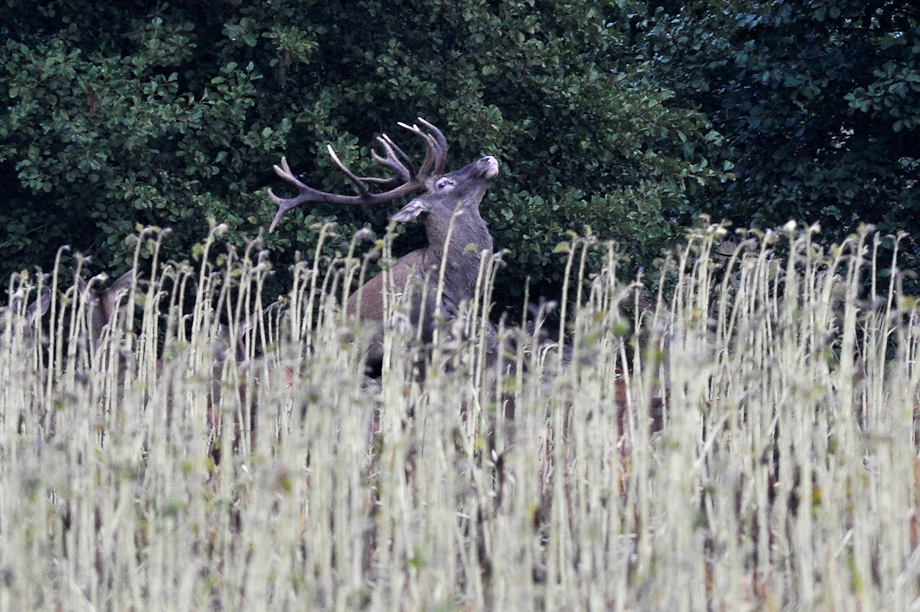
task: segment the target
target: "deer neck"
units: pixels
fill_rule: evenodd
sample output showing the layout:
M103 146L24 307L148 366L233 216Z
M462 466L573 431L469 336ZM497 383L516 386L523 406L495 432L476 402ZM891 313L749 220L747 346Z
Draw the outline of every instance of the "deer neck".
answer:
M450 215L430 215L426 221L426 228L429 244L426 255L427 264L434 273L433 282L436 283L442 260L446 259L446 266L444 276L444 299L455 304L471 299L475 296L476 284L480 274L479 270L482 251L486 252L488 257L492 256L493 242L487 225L480 215L477 206L465 206L462 214L454 218L452 230L450 224Z

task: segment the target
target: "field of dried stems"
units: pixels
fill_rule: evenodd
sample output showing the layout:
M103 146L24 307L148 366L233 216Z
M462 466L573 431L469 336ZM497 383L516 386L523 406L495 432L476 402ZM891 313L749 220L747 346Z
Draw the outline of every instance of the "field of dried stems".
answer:
M351 275L362 274L364 260L354 253L328 267L312 256L296 267L284 307L268 308L261 289L271 266L257 249L215 257L211 236L191 263L154 263L155 276L133 284L95 350L88 341L82 302L62 270L54 270L52 307L35 330L13 310L0 317L0 610L669 610L908 610L920 608L917 412L920 334L917 303L899 290L899 273L880 278L891 263L876 261L878 237L867 230L836 247L820 246L816 229L788 227L774 232L730 235L720 226L701 228L650 283L652 297L640 299L638 285L616 279L617 250L589 237L570 242L565 295L555 296L567 328L563 341L535 326L489 325L488 310L475 304L422 351L400 323L399 305L393 301L383 376L368 381L361 360L365 334L336 307ZM13 279L10 289L24 306L41 291L34 276ZM589 249L607 263L592 274L584 263Z

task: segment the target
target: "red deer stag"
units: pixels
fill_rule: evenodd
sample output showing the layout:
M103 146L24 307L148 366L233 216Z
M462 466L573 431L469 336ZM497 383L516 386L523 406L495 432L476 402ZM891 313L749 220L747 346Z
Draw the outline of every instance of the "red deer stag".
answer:
M393 287L401 291L417 281L421 283L412 291L415 298L410 310L410 321L414 326L421 325L424 340L430 341L434 330L434 313L439 309L447 320L457 315L461 303L472 300L476 293L481 257L492 255L493 241L486 223L480 215L479 205L489 185L498 176L499 164L493 156L487 156L449 173L444 172L448 144L444 135L433 125L419 118L421 126L398 124L422 139L426 147L426 156L417 170L405 153L386 134L377 138L385 157L372 150L373 161L393 173L389 178L359 177L340 161L331 146L327 146L330 158L357 188L357 195L340 195L316 190L304 184L294 175L285 159L274 168L279 177L296 187L299 193L294 198L281 198L269 191L270 197L279 207L270 227L272 232L285 213L305 202L368 205L388 203L413 192L422 192L391 217L392 221L407 222L425 213L428 246L410 253L397 260L392 269ZM373 278L350 296L346 307L348 312L376 325L375 335L370 347L367 362L368 370L378 373L382 360L382 326L385 315L384 304L385 279L382 274ZM445 264L441 288L439 283L442 260ZM371 185L386 190L378 193L371 192ZM425 303L421 304L421 296L427 296Z

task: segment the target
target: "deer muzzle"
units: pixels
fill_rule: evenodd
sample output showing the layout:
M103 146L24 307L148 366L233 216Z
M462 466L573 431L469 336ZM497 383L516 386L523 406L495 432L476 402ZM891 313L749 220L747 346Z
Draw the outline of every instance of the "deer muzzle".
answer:
M479 160L478 164L482 169L483 177L488 180L494 179L499 174L499 163L495 157L489 156L485 156Z

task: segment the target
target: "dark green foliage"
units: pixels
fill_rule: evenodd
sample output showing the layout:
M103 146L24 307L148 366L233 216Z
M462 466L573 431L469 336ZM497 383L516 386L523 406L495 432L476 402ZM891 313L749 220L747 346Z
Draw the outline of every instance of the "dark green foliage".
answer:
M628 15L614 3L572 2L401 1L250 3L230 1L166 4L139 2L99 3L90 2L8 3L2 8L2 62L0 84L7 105L0 119L0 170L7 202L0 213L1 273L33 265L49 266L57 246L65 242L94 257L96 267L118 272L134 253L129 237L138 223L174 227L167 252L182 258L205 232L207 216L228 224L237 243L266 227L274 212L262 189L274 180L269 168L285 153L307 182L330 190L350 189L325 156L324 145L329 142L358 173L374 172L367 150L382 130L414 146L394 125L420 115L441 126L451 143L450 167L457 167L486 152L500 158L504 175L483 206L498 246L510 249L506 301L517 299L528 275L539 285L553 285L561 276L561 259L551 251L567 230L581 231L589 223L597 234L625 242L636 261L656 254L691 217L687 195L717 175L706 162L705 152L720 142L701 114L681 103L633 53ZM317 240L313 222L334 216L343 223L342 234L367 222L381 230L388 211L350 211L320 205L292 214L266 242L283 270L298 250L309 252Z
M270 170L283 154L312 186L344 192L351 189L324 154L327 142L359 173L375 173L368 149L384 130L416 153L421 149L395 126L420 115L441 126L451 143L449 166L454 169L485 153L499 157L504 173L482 206L498 246L511 250L499 300L515 305L529 275L539 292L551 293L561 277L561 258L552 248L572 230L620 240L634 267L652 259L701 213L761 227L796 219L820 222L833 239L869 220L886 232L914 229L920 221L917 181L920 134L920 14L911 2L818 0L653 2L506 0L244 3L234 0L181 3L7 2L0 9L0 97L0 179L5 199L0 211L0 276L35 264L48 268L59 245L66 243L94 257L94 269L120 273L134 253L130 237L139 223L173 227L166 255L183 258L206 232L208 216L230 225L229 240L240 245L266 227L274 212L263 190L270 185L287 194ZM316 243L318 221L337 218L343 238L366 223L380 231L390 210L350 210L320 205L298 209L265 241L280 271ZM408 227L400 248L411 249L422 240L419 225ZM906 264L913 264L920 248L908 238Z
M827 237L838 240L864 222L876 223L882 232L913 231L920 220L920 190L917 183L920 157L920 11L916 3L887 0L779 0L772 2L702 0L686 3L647 3L647 19L637 20L648 56L654 58L656 74L684 100L692 100L724 136L726 145L715 159L731 162L738 180L699 192L700 201L714 216L730 218L745 225L772 226L792 219L821 223ZM915 267L920 245L908 239L908 265Z
M6 7L1 80L9 105L0 122L0 170L5 185L14 190L0 216L0 224L9 230L0 240L4 273L35 263L47 268L56 247L64 242L93 257L100 269L123 270L134 253L129 239L137 224L169 226L175 229L174 252L188 253L192 242L205 235L209 214L235 228L253 230L263 198L253 193L255 181L274 156L269 152L281 148L291 121L281 116L275 121L258 103L260 74L253 63L236 64L228 58L219 62L210 50L222 37L219 26L207 23L207 12L148 11L143 4L75 3L46 3L37 15L31 2Z

